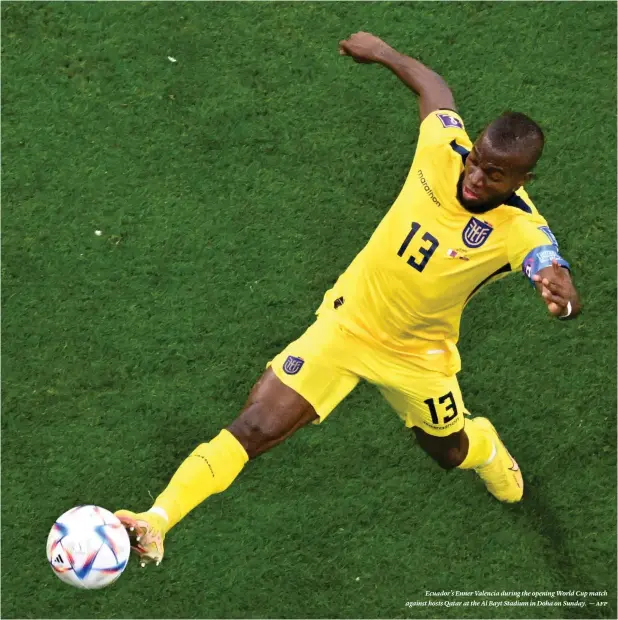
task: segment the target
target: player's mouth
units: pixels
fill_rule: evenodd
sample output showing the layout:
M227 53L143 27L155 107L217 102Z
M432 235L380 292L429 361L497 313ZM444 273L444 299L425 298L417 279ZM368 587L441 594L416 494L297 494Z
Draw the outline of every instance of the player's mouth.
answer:
M465 184L462 184L462 194L465 199L471 201L475 201L479 200L480 196L471 190L466 187Z

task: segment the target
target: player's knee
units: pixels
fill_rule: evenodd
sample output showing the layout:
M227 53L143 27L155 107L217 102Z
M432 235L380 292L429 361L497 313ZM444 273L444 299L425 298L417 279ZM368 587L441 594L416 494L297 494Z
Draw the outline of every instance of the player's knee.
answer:
M259 403L254 403L244 410L241 414L226 430L232 433L245 449L250 459L258 455L274 445L285 436L285 429L281 428L278 417L273 415L269 410Z

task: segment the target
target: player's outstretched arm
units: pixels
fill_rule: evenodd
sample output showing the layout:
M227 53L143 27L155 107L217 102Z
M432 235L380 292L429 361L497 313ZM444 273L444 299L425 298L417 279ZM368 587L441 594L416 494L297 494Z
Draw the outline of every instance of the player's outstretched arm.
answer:
M446 109L456 110L453 96L449 87L442 77L418 61L398 52L378 37L366 32L358 32L339 42L339 54L350 56L357 62L364 63L378 63L390 69L401 81L418 95L421 121L432 112L438 109Z
M550 313L558 318L567 319L573 319L581 312L581 305L578 294L571 279L569 271L558 264L557 260L554 259L551 266L546 267L533 276L533 280L538 291L545 302Z

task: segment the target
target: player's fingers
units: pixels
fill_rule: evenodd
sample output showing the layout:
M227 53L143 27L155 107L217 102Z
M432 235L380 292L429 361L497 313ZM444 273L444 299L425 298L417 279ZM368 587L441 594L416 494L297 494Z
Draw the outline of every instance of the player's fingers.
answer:
M543 291L542 295L547 304L554 303L558 304L563 307L566 307L568 301L559 295L555 295L548 291Z
M558 280L562 282L568 281L568 276L565 270L561 267L556 259L553 259L552 264L553 271L554 277Z
M548 290L551 294L562 296L564 292L564 288L562 283L551 280L546 278L542 280L544 289Z
M546 287L552 295L561 299L566 300L570 299L570 292L568 286L561 282L556 282L550 281L548 286Z
M560 294L562 287L561 285L553 281L549 280L544 286L551 292L555 294Z
M553 315L558 316L563 314L565 308L559 304L553 303L549 303L548 308L549 312Z
M542 289L541 294L544 299L549 302L557 302L559 303L562 298L560 295L554 292L544 285Z

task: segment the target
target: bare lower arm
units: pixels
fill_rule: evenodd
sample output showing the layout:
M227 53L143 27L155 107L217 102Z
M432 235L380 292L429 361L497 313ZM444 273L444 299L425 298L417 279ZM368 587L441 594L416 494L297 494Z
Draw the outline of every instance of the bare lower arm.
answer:
M385 46L378 55L378 62L389 69L409 88L417 94L419 98L421 120L434 110L444 108L455 109L455 103L451 90L442 77L418 61L398 52L389 46Z

